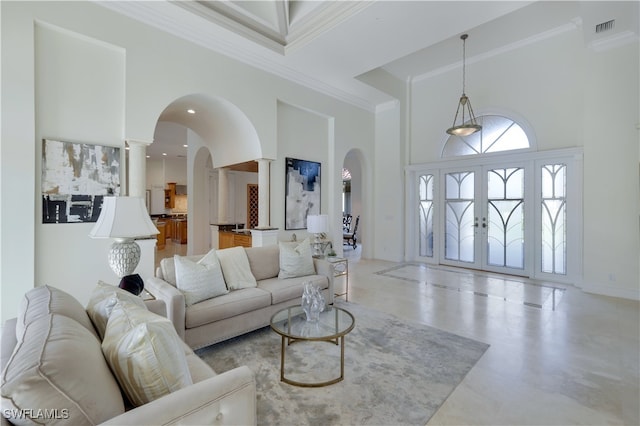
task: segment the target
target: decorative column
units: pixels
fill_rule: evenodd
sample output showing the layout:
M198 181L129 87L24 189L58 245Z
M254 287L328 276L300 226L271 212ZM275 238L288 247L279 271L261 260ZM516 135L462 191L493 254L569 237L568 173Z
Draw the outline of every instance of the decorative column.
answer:
M137 140L127 140L126 142L129 148L128 153L128 196L146 199L146 148L150 143L145 141ZM156 236L150 238L138 239L137 242L141 249L141 258L137 268L134 272L140 274L144 279L155 276Z
M273 160L265 159L258 159L258 192L258 226L251 230L252 236L252 246L263 246L277 244L278 240L278 229L270 227L270 162Z
M146 148L150 143L138 140L126 140L128 147L129 145L128 156L128 195L131 196L146 198Z
M270 221L269 217L270 207L269 201L270 197L270 164L271 160L265 159L259 159L258 161L258 224L257 229L266 229L270 228Z
M228 219L228 169L224 168L218 168L218 223L226 223Z

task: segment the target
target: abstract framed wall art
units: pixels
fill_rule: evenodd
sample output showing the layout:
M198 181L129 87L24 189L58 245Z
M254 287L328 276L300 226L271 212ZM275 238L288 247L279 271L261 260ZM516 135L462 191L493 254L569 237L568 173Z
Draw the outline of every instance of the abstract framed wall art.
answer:
M321 187L321 163L310 161L291 158L286 157L285 207L285 230L307 229L307 215L320 215Z
M120 148L107 146L43 139L42 154L42 223L73 223L96 222L100 214L103 197L107 195L120 195Z

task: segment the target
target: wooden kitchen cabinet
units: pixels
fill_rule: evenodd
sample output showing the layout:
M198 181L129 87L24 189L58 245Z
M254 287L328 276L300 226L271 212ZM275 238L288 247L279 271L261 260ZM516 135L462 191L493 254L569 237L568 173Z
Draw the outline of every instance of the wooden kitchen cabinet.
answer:
M159 232L156 237L157 241L157 249L161 250L165 248L166 244L166 222L162 221L158 221L155 225Z
M175 232L175 224L174 220L169 218L170 219L166 219L166 238L171 240L174 238Z
M226 232L223 231L219 232L219 241L218 239L219 249L221 249L233 247L233 241L234 237L232 232Z
M252 236L249 234L230 232L232 231L219 231L218 236L218 248L221 249L239 246L248 247L252 247Z
M252 247L252 239L251 235L241 234L235 234L234 237L234 246Z
M176 187L176 183L167 183L168 189L165 189L165 208L170 209L175 208Z
M175 224L175 236L173 240L181 244L187 244L187 219L180 219L178 220L174 220Z

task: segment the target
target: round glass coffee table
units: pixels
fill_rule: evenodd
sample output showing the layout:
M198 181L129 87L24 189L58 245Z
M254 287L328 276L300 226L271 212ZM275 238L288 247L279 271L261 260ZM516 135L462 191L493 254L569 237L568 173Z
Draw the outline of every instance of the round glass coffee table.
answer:
M271 328L282 337L281 350L281 381L292 385L306 387L320 387L330 385L342 381L344 377L344 337L355 327L355 319L351 313L342 308L329 306L320 314L318 322L310 322L306 320L306 316L301 306L292 306L279 311L274 314L270 321ZM299 341L318 341L329 342L340 346L340 376L327 381L312 383L307 383L288 379L285 375L285 359L286 345Z

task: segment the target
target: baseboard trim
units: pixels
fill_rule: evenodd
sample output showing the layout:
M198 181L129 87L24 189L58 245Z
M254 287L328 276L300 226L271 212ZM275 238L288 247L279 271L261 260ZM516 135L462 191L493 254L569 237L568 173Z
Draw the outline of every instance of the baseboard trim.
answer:
M636 288L622 288L618 286L596 284L582 283L581 289L586 292L601 295L613 297L633 300L640 301L640 287Z

